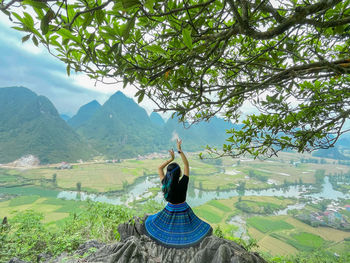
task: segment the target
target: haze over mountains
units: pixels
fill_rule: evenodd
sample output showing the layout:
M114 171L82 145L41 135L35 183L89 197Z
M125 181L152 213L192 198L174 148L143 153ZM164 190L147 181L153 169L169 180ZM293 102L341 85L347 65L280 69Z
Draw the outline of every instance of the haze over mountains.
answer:
M101 106L96 100L82 106L74 117L67 119L66 123L60 116L52 103L46 97L37 95L25 87L10 87L8 88L0 88L0 163L6 163L11 162L27 154L32 154L38 156L42 163L54 163L64 161L75 161L81 159L85 160L97 155L102 155L108 158L125 158L158 151L163 151L175 146L174 138L180 136L186 143L186 151L201 150L206 145L221 145L226 140L225 130L234 126L222 119L213 118L211 122L194 125L189 129L185 129L176 119L169 119L166 123L158 113L152 113L150 117L143 108L119 91L113 95Z
M13 161L27 154L32 154L38 157L42 163L55 162L59 162L63 160L74 160L90 158L96 152L84 142L81 138L59 115L55 107L46 97L37 95L28 89L21 87L11 87L9 88L0 88L0 163L5 163Z

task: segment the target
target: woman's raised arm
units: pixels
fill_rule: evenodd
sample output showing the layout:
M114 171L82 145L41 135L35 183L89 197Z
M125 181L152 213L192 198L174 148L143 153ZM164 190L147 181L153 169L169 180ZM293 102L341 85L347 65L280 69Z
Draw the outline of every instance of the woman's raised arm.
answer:
M184 153L183 153L181 148L182 140L177 139L177 143L178 153L179 153L184 164L184 175L189 176L189 163Z
M164 169L167 165L173 161L175 157L174 155L174 151L171 149L170 151L169 149L170 156L171 154L171 158L163 163L158 167L158 172L160 179L161 182L163 180L165 176L164 173Z

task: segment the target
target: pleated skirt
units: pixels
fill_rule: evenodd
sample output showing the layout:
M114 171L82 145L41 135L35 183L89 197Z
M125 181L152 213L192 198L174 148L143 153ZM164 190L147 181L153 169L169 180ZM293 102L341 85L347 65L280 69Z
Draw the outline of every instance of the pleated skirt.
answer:
M210 225L197 217L188 204L186 202L179 204L174 204L168 203L164 209L156 214L148 216L144 223L144 233L147 235L157 243L166 247L175 248L185 248L197 245L207 236L212 234L212 229Z

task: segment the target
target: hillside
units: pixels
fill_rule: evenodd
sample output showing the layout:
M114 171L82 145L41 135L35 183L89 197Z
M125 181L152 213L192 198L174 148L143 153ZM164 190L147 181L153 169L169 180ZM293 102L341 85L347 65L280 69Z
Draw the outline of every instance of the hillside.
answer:
M66 123L60 116L54 106L46 97L38 95L26 88L20 87L10 87L6 88L0 88L0 163L5 163L14 161L24 155L32 154L38 157L42 163L52 163L64 161L75 161L79 159L88 159L93 152L70 127Z
M145 110L139 106L131 99L127 97L121 92L118 91L107 100L90 118L77 128L77 132L89 141L101 154L114 158L121 158L128 157L155 151L159 151L164 143L161 138L159 129L152 124Z
M165 123L164 119L157 113L156 112L152 112L150 116L150 118L151 122L157 126L162 127Z
M82 106L81 106L76 115L69 119L67 122L71 127L76 128L80 127L83 124L87 121L94 115L97 110L101 108L101 105L95 100L94 100L90 102Z
M92 102L80 108L77 115L67 122L82 136L87 140L102 154L112 158L118 158L133 157L141 154L165 150L169 148L174 147L175 139L179 137L186 141L187 149L185 150L192 151L203 150L206 145L212 145L219 146L223 144L226 137L225 130L234 127L222 119L214 117L211 121L194 125L189 128L184 128L183 124L178 122L177 118L169 119L165 123L160 115L154 112L149 117L145 110L132 100L119 91L113 95L100 107L93 108ZM83 113L89 109L89 114ZM80 125L76 124L80 119Z

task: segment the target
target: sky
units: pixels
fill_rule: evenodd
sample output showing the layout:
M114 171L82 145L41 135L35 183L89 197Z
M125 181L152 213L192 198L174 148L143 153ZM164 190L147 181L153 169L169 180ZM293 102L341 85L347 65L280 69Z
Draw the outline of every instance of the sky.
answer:
M38 94L48 97L58 110L60 114L65 114L71 117L75 114L81 106L93 100L97 100L102 105L111 95L120 90L127 96L133 98L137 90L133 87L127 87L123 89L121 84L104 84L93 80L83 73L77 74L73 71L69 77L66 72L66 67L64 63L50 54L45 48L41 46L37 47L29 40L23 44L21 40L26 34L11 28L14 24L0 11L0 87L22 86L28 88ZM145 97L143 101L140 105L150 114L156 106L152 101ZM243 115L257 113L257 110L248 103L245 103L241 109ZM350 121L346 121L345 129L350 129ZM166 119L169 117L170 113L161 116Z
M100 83L95 84L95 81L90 79L87 75L71 72L70 78L66 72L66 67L64 63L50 54L43 46L36 47L30 40L22 44L21 38L27 34L18 31L11 28L12 24L4 14L0 13L0 87L23 86L33 91L39 95L47 96L58 110L60 114L65 114L69 116L73 116L81 106L93 100L97 100L102 105L111 95L120 90L129 97L133 97L136 92L136 88L130 87L122 88L122 85L108 85ZM154 105L151 101L145 98L141 105L149 114L153 111Z
M12 22L0 11L0 87L22 86L28 88L38 94L48 97L58 110L60 114L65 114L71 117L75 114L81 106L93 100L97 100L101 105L113 94L118 90L122 91L125 95L132 98L136 101L134 95L137 91L134 87L128 86L123 90L122 84L104 84L93 80L83 73L77 74L73 71L69 77L66 72L66 67L64 63L50 54L43 46L36 47L30 39L23 44L21 38L27 34L11 28ZM150 114L155 109L155 104L149 99L145 97L140 105ZM247 114L257 111L251 105L246 104L240 109ZM163 118L167 119L171 113L161 114Z

